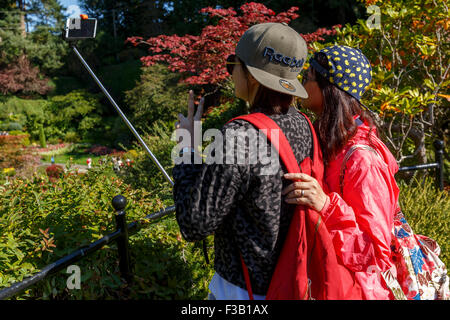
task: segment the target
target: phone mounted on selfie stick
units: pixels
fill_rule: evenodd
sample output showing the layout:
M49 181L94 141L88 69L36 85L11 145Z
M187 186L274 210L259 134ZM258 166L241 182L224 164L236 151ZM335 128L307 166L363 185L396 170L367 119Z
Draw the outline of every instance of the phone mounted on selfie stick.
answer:
M89 18L85 15L81 14L79 18L68 18L62 34L63 39L69 43L69 45L73 50L89 73L112 104L128 127L132 132L157 166L161 171L165 177L171 184L173 186L174 184L170 177L138 133L106 89L89 66L84 59L75 46L75 42L84 39L96 38L97 19Z

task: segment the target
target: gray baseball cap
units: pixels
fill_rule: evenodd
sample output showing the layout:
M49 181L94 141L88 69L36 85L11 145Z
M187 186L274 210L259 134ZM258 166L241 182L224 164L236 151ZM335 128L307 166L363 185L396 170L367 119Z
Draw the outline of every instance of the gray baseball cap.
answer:
M262 23L250 27L242 36L237 45L235 52L238 57L242 60L253 77L264 86L276 91L303 98L307 98L308 94L297 78L302 69L307 57L308 50L305 40L293 29L285 23Z

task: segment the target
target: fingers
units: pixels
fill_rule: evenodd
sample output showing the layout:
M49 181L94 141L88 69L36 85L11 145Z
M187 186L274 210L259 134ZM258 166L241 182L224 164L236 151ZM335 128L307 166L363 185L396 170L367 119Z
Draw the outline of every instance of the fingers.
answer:
M305 189L299 190L301 189L297 189L290 192L286 195L285 199L300 198L305 197L307 195L307 191L303 190Z
M288 173L284 175L284 176L285 179L294 180L311 181L315 179L306 174L302 173Z
M188 104L188 114L187 118L190 119L192 119L193 118L195 105L194 100L194 94L193 90L191 90L189 91Z
M301 198L292 198L290 199L285 199L285 202L289 204L300 205L308 205L309 203L307 199Z
M292 191L297 189L298 190L305 190L310 188L308 184L304 182L298 181L291 184L284 189L283 189L281 194L283 195L287 194Z
M203 113L203 108L205 99L203 96L200 100L197 110L194 117L194 121L200 121Z
M194 115L195 108L195 104L194 95L193 89L189 91L188 104L188 111L187 120L192 121L190 122L196 121L200 121L203 113L203 110L205 99L204 97L201 98L199 102L197 110Z
M184 127L189 124L188 118L186 118L183 114L179 113L178 116L178 123L177 121L178 127Z

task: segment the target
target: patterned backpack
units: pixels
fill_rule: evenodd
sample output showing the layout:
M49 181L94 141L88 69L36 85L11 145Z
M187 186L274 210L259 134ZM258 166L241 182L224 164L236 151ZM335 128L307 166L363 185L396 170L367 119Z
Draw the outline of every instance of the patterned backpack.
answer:
M401 211L394 216L394 223L392 231L391 250L391 257L397 272L396 278L391 269L381 273L384 280L396 300L450 300L449 279L445 265L439 258L440 248L436 241L426 236L414 234ZM343 190L343 185L346 163L356 149L364 149L373 152L379 156L378 152L374 149L366 145L353 145L346 154L341 167L340 180L340 191L342 196Z

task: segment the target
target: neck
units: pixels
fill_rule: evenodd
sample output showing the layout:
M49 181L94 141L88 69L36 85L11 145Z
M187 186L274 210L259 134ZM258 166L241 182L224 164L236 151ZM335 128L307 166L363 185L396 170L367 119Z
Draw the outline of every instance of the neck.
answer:
M253 105L254 102L260 85L258 84L260 83L255 83L252 85L253 84L249 84L248 88L249 94L248 92L249 96L248 95L249 100L248 101L250 105Z

